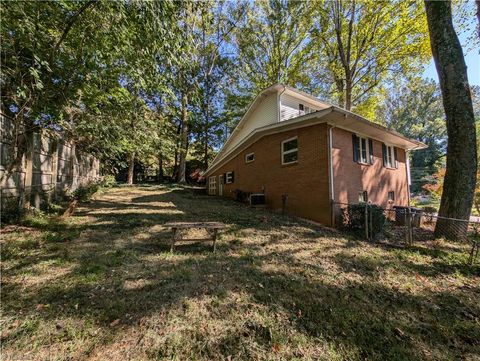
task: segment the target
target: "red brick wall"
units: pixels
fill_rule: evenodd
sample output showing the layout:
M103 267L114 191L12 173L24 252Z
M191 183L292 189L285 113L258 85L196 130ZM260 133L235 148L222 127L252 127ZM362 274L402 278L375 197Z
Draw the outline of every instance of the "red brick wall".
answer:
M358 203L358 193L367 190L369 200L384 207L388 206L387 198L389 191L395 191L395 205L407 205L408 201L408 192L406 166L406 151L397 147L398 169L391 169L383 167L382 156L382 143L373 139L373 147L374 163L371 165L362 165L353 161L353 156L352 133L335 127L332 131L333 142L332 157L333 161L334 187L335 200L340 202L351 203Z
M326 224L330 224L330 206L328 184L328 163L327 130L326 124L320 124L293 130L266 136L253 144L212 174L217 176L217 195L218 193L218 175L234 170L234 184L224 184L223 196L234 197L233 191L237 189L251 193L261 193L265 191L267 203L270 208L278 210L282 209L282 194L288 194L287 212L294 215ZM297 164L281 165L281 141L298 136L298 160ZM245 154L255 152L255 160L250 163L245 163Z
M216 192L218 196L219 186L218 176L230 171L234 171L234 184L224 184L223 196L234 197L233 191L238 189L250 193L265 193L268 207L279 211L282 206L282 194L288 194L287 212L300 217L313 220L327 225L331 224L329 187L328 129L326 124L316 125L266 136L254 143L213 173L217 180ZM384 207L393 206L387 202L388 191L395 191L395 205L408 205L408 191L405 159L406 155L404 149L397 149L398 169L389 169L382 166L382 143L373 140L374 165L363 165L353 162L352 133L335 127L332 131L333 145L332 151L335 201L347 203L358 203L358 193L366 190L371 201ZM299 159L295 165L281 165L281 141L298 136ZM255 152L255 162L245 163L245 154Z

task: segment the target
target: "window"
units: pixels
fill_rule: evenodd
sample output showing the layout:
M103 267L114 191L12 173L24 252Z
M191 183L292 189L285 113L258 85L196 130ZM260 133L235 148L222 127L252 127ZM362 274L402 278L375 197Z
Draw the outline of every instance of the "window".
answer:
M304 105L300 103L299 106L299 112L301 115L303 111L304 113Z
M307 106L304 107L305 111L305 114L309 114L311 111L311 109Z
M394 202L395 198L395 195L394 191L389 191L388 194L388 202Z
M209 178L209 195L215 195L216 193L216 176L213 176Z
M255 155L254 153L250 153L245 155L245 163L249 163L254 161L255 159Z
M353 161L364 164L373 164L374 159L373 156L373 144L372 140L367 138L358 136L354 134L352 135L353 149Z
M382 144L383 166L389 168L398 168L397 155L397 151L395 147L393 146L389 146L385 144Z
M362 203L362 202L364 203L368 202L368 195L367 191L361 191L361 193L360 191L358 195L359 197L359 202Z
M226 175L226 182L224 183L229 184L230 184L234 182L234 173L232 170L231 172L227 172Z
M282 164L289 164L296 163L298 160L298 141L297 137L289 139L288 139L282 142L281 148L282 152Z

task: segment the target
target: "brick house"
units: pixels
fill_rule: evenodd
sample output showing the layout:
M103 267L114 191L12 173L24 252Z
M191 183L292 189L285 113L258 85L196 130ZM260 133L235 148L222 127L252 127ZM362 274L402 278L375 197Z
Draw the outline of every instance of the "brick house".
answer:
M301 91L280 84L276 84L261 92L254 100L206 172L208 194L233 198L238 190L251 194L264 193L267 207L278 210L282 208L286 199L288 213L327 225L333 225L332 202L355 203L366 201L386 207L409 204L409 173L408 152L426 147L423 143L409 139L396 132L339 107L329 104Z

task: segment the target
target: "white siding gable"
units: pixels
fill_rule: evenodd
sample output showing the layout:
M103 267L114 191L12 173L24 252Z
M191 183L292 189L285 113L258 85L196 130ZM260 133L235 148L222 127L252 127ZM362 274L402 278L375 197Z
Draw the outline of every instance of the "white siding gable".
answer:
M305 111L299 110L299 105L303 104L304 107L308 107L311 111L315 111L320 110L325 108L324 106L320 106L311 102L305 101L294 96L289 94L282 94L280 100L280 108L281 110L280 121L282 121L297 117L305 114Z
M227 147L221 151L225 153L232 149L255 129L278 122L278 97L276 93L268 94L248 117L243 124L242 128L232 135L232 137Z

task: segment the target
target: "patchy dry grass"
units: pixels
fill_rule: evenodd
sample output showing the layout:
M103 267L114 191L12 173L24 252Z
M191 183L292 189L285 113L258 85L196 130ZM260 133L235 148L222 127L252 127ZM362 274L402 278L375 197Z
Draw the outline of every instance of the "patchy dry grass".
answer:
M2 231L2 360L131 360L158 359L232 360L243 359L278 360L299 359L314 360L480 360L480 268L465 266L466 252L461 245L437 243L408 250L390 249L355 241L335 232L287 218L253 210L233 202L194 194L189 189L157 187L114 188L85 205L66 221L48 218L33 219L24 227L9 227ZM221 235L216 254L207 244L179 246L174 254L169 253L168 241L169 233L161 224L176 220L209 220L227 222L231 227Z

